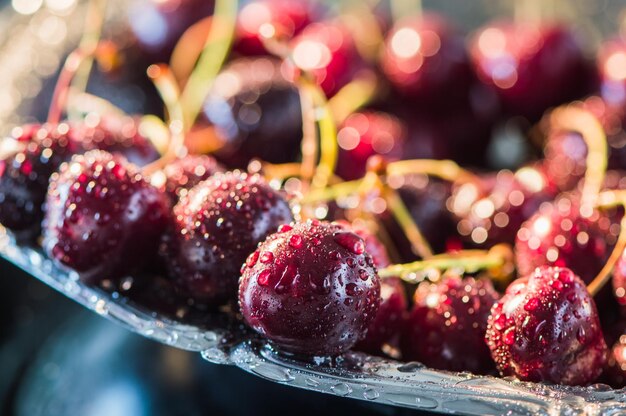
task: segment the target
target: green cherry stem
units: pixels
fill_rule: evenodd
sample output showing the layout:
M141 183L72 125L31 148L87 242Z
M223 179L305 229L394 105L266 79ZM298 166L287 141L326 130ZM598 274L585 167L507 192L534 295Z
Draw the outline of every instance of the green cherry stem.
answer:
M469 171L462 168L455 162L450 160L413 159L415 160L403 160L394 162L390 162L387 166L386 172L387 176L402 176L416 174L422 174L439 178L446 181L460 183L477 183L481 181L476 175Z
M199 58L196 66L189 77L181 96L182 107L185 111L184 123L187 128L191 128L194 123L211 88L229 53L234 36L238 7L238 0L217 0L209 34L206 40L204 48Z
M95 50L101 38L103 25L106 12L107 0L89 0L84 27L84 33L80 42L79 47L85 50ZM82 65L78 68L77 73L71 84L73 89L77 91L86 91L89 76L93 65L94 58L91 54L84 61Z

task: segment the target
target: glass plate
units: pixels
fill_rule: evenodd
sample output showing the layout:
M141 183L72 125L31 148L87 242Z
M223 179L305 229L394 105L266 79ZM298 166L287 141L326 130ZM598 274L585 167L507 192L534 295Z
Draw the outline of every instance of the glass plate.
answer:
M57 267L37 249L17 245L11 235L0 225L0 256L56 290L102 316L146 337L174 347L201 353L203 358L212 363L234 365L248 372L275 382L299 388L379 403L437 412L482 415L516 414L525 415L567 415L590 414L613 415L626 413L626 389L614 390L604 385L595 385L586 388L542 385L506 379L432 370L418 363L404 363L351 352L331 360L322 359L305 362L277 353L262 339L246 330L239 324L219 314L210 317L200 324L191 325L175 321L134 305L125 298L83 285L73 272ZM78 42L79 26L70 22L82 21L84 5L73 5L70 12L54 13L43 9L27 18L0 13L0 78L4 82L2 94L10 99L0 101L0 128L4 134L12 125L39 117L46 106L46 79L56 73L63 56ZM36 72L32 71L33 63L40 63L45 60L49 63L39 65ZM110 18L114 21L119 20L115 10ZM123 7L109 7L119 11ZM109 3L124 4L118 0Z

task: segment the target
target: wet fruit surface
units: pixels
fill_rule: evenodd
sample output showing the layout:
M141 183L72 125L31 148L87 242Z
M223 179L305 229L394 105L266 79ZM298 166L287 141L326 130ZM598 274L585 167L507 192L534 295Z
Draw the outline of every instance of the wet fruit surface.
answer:
M98 283L104 279L114 279L136 271L156 258L159 239L168 222L170 205L164 195L142 178L137 168L120 156L114 156L104 151L91 151L83 155L76 156L67 164L63 165L59 174L52 177L47 199L43 246L48 255L59 263L77 271L82 279L90 283Z
M558 198L555 202L542 205L538 213L525 222L518 232L515 247L516 265L520 275L529 275L537 267L545 265L567 267L571 269L588 284L602 268L610 252L610 236L611 218L596 211L584 216L576 200L566 195Z
M204 155L189 155L176 160L165 167L162 172L155 174L155 179L151 182L164 182L163 189L173 202L175 203L183 196L187 194L189 190L201 182L207 179L214 174L224 170L213 157Z
M486 338L493 357L502 375L513 375L522 380L577 385L584 385L593 382L601 373L606 357L606 348L594 301L590 296L583 281L569 269L556 267L541 267L525 278L519 279L511 284L500 301L492 308Z
M246 322L282 350L298 354L311 355L335 355L352 347L365 333L375 316L380 302L380 284L371 256L366 252L364 240L344 226L317 221L282 226L277 233L272 235L249 257L242 269L239 291L239 305Z
M285 163L293 161L300 153L299 143L302 137L302 117L300 105L300 96L296 86L285 79L281 73L278 61L264 57L259 58L244 58L233 61L220 73L204 107L204 113L208 121L214 125L218 136L224 142L224 146L217 152L216 157L232 168L244 168L252 158L260 158L271 163Z
M259 175L248 176L235 170L234 172L218 173L190 190L174 208L174 220L170 231L166 234L161 251L164 260L167 264L171 276L181 291L200 302L214 306L236 298L237 282L240 268L250 253L254 251L257 245L277 229L279 225L293 220L288 204L282 195L268 186Z
M474 373L483 374L491 372L495 366L484 340L489 312L499 296L489 280L478 280L471 278L448 277L436 284L424 283L419 286L414 297L415 305L408 319L401 343L402 357L408 361L418 361L430 367L438 369L457 371L469 371Z

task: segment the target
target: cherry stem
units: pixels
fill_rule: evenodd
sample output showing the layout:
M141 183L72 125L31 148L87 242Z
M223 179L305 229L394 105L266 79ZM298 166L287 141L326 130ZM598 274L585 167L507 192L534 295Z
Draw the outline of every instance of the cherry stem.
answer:
M85 22L84 33L80 42L79 47L86 50L95 50L101 38L103 25L106 12L107 0L90 0L88 6ZM73 88L78 91L84 91L86 90L94 59L93 54L85 58L85 62L77 69L77 73L71 84Z
M370 4L352 1L340 15L341 20L349 29L352 32L356 47L360 56L369 62L376 63L379 56L380 48L384 41L384 35L377 17L373 11L375 4Z
M463 250L453 253L449 253L436 255L428 259L410 263L393 265L380 269L378 272L379 277L383 279L394 277L399 277L403 280L410 283L418 283L424 280L426 276L419 273L433 270L442 271L453 269L460 269L465 273L473 273L485 269L494 269L499 268L505 265L507 261L506 257L496 250Z
M341 124L349 115L366 105L375 97L378 91L378 81L376 76L371 71L362 73L349 83L340 89L328 102L329 106L337 124Z
M85 59L94 54L98 45L88 48L84 48L80 47L71 52L66 59L55 86L47 118L47 122L51 124L58 124L60 121L68 100L69 92L71 83L78 70Z
M181 97L182 106L185 110L185 116L184 123L188 129L192 127L212 86L228 55L233 41L238 9L238 0L217 0L211 26L202 52L194 69L190 75Z
M175 46L170 59L170 68L179 83L179 87L183 88L197 63L198 58L202 52L204 47L203 43L207 39L212 23L212 16L208 16L189 27L183 34Z
M166 107L168 118L168 125L171 137L169 145L165 153L157 160L144 167L144 174L149 175L161 169L172 161L181 156L181 149L185 149L184 141L185 135L184 113L179 99L180 93L177 82L168 66L163 64L149 66L147 71L148 77L152 80Z
M404 160L389 163L386 170L387 176L402 176L414 174L423 174L436 177L450 182L461 183L479 183L480 179L476 175L469 171L462 168L457 164L450 160L413 159L415 160Z
M608 152L606 135L600 122L591 112L575 106L569 105L560 107L552 111L549 117L550 125L553 129L578 132L582 137L587 147L586 170L583 181L582 200L582 205L590 208L594 206L598 195L602 188L607 167Z
M611 278L614 266L623 254L626 249L626 214L620 222L620 231L617 242L610 255L606 263L587 288L590 294L594 297L600 291ZM617 207L626 207L626 191L608 191L598 194L598 207L606 209Z

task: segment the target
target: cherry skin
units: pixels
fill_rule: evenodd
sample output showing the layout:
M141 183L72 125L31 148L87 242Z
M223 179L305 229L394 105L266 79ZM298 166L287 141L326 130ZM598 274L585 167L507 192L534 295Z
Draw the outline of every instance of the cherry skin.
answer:
M609 352L606 365L601 381L610 385L617 390L626 387L626 334L622 334L613 345Z
M143 0L134 4L127 10L129 25L141 51L145 54L151 63L158 62L167 62L178 40L190 26L213 13L214 1L210 0Z
M492 307L486 338L493 357L502 375L511 375L525 381L544 382L571 385L585 385L594 381L601 373L607 351L594 301L589 294L583 281L569 269L557 267L541 267L525 278L518 279L509 286L504 296Z
M401 347L403 360L411 361L416 360L432 368L454 371L468 371L479 374L487 374L493 370L494 364L489 351L484 341L488 316L492 306L500 297L488 279L461 278L456 276L446 278L435 284L425 283L418 286L414 298L414 307L408 319L401 343Z
M189 190L201 182L207 179L216 173L224 171L223 167L211 156L203 155L188 155L184 157L176 160L166 166L162 172L158 172L154 174L151 182L161 184L161 188L169 197L174 204L178 202L180 198L187 194Z
M47 254L58 263L77 271L81 279L91 284L96 284L124 276L141 269L156 258L159 240L168 223L170 206L164 195L142 178L137 168L120 156L115 156L103 151L95 150L73 157L69 163L62 166L60 172L52 176L46 204L46 216L44 221L43 246Z
M315 19L315 10L313 5L309 0L296 2L288 0L256 0L246 4L241 10L238 16L235 38L234 50L246 56L267 54L263 41L268 35L282 41L291 39L300 32Z
M583 96L593 90L595 82L592 65L588 62L576 37L567 27L556 25L536 25L529 23L495 22L481 28L473 38L470 48L470 52L478 77L487 84L491 85L498 94L507 112L514 115L521 115L535 121L548 108Z
M380 286L381 300L376 316L369 326L365 338L357 343L354 349L376 355L382 355L383 349L386 345L397 347L398 339L405 322L408 305L406 294L402 281L398 278L381 279ZM372 258L375 267L382 268L391 264L386 248L378 238L363 226L348 223L344 221L336 222L349 228L365 242L365 250Z
M598 53L597 62L600 79L600 92L602 97L608 104L622 107L626 101L626 71L623 69L626 62L626 41L621 38L615 38L607 41L601 46Z
M447 205L459 220L457 228L462 237L470 246L483 247L489 247L501 243L513 244L520 226L536 212L542 203L552 200L556 194L540 169L533 167L524 167L514 173L505 169L495 174L490 174L481 178L481 183L466 183L456 186Z
M60 125L26 126L26 129L14 129L14 139L26 146L23 150L19 150L0 161L0 223L14 233L18 239L28 241L38 236L40 231L43 217L42 205L45 200L50 176L57 170L61 164L75 154L83 151L82 145L68 136L69 127L66 123Z
M204 107L204 114L207 120L215 126L218 136L225 144L214 156L231 168L245 168L251 159L258 158L273 163L289 163L296 159L300 152L300 144L302 137L302 118L298 88L281 75L278 61L264 57L259 58L241 58L230 63L219 75Z
M342 124L339 128L337 138L339 146L339 157L337 165L337 174L346 180L354 180L360 178L365 174L367 161L371 156L378 155L384 156L388 160L399 159L402 153L402 145L406 138L406 128L400 120L393 116L382 112L365 111L351 114Z
M237 279L241 265L258 244L277 229L279 225L292 220L292 215L287 202L281 194L273 189L258 175L249 175L237 171L216 174L192 188L178 203L174 208L174 219L171 229L165 236L161 250L162 258L167 264L170 275L181 292L207 306L217 306L236 298Z
M611 221L609 217L594 210L588 217L582 214L577 201L566 195L558 197L555 202L542 205L540 209L536 214L523 224L518 232L514 248L517 268L520 275L530 275L536 267L545 266L556 266L569 268L582 278L584 282L589 283L597 274L603 266L610 253L610 245L614 242L609 240Z
M346 351L362 338L376 315L380 300L380 283L372 259L366 251L364 241L349 229L337 224L315 221L282 226L277 233L270 236L248 259L242 269L239 291L239 303L242 315L248 324L283 351L308 356L332 356Z
M397 22L391 29L385 40L384 50L381 60L381 67L386 76L400 94L411 98L413 106L424 106L428 108L440 104L451 105L467 93L472 78L469 60L462 39L451 25L441 16L433 14L426 14L419 17L410 17Z
M285 62L286 71L294 77L302 71L306 71L311 74L327 96L331 97L354 78L355 74L366 66L358 52L354 40L348 27L338 21L323 21L310 24L297 36L289 43L292 51L291 60Z

